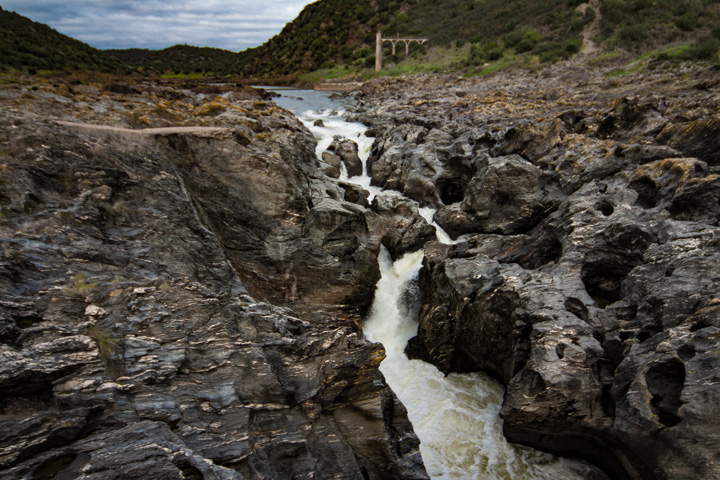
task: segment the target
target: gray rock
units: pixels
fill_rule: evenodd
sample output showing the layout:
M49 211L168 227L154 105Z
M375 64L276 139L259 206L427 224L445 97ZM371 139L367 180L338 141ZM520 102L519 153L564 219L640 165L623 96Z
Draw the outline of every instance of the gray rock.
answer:
M385 384L377 367L384 356L382 347L362 339L358 313L369 303L377 276L378 218L358 197L354 203L338 197L350 194L315 169L313 138L287 113L249 114L271 133L238 141L230 132L203 133L181 132L148 135L119 130L64 126L47 121L0 117L3 159L0 234L0 315L4 326L0 348L0 478L211 478L215 479L268 478L427 478L406 411ZM272 299L296 310L261 302L247 292Z
M329 151L334 153L344 164L347 170L348 177L363 175L363 165L358 155L358 147L357 143L348 139L346 140L335 140L328 148Z
M509 234L522 233L529 230L537 224L547 208L543 206L544 192L541 169L515 155L488 159L484 165L480 165L478 173L468 183L465 197L462 203L440 209L434 218L451 236L472 232Z
M373 198L372 210L383 218L385 231L382 237L382 243L388 249L392 258L396 259L408 252L417 250L423 247L425 243L435 240L435 228L429 224L419 213L416 202L403 197L386 195Z
M418 202L440 207L434 219L452 235L469 234L470 238L455 245L426 244L420 283L424 294L417 337L410 340L406 353L434 364L445 373L483 370L507 385L502 414L507 439L562 455L581 456L604 468L612 478L643 479L719 478L717 452L720 442L720 417L713 409L720 397L715 380L720 356L712 339L720 325L717 288L719 195L715 156L717 87L696 88L688 81L643 93L659 77L651 75L614 81L615 91L606 90L608 79L587 75L573 85L565 68L545 71L543 76L504 77L465 82L461 99L452 94L455 83L435 78L376 81L363 90L366 111L359 117L373 126L377 135L372 169L373 183L415 195ZM410 141L407 133L419 125L429 131Z

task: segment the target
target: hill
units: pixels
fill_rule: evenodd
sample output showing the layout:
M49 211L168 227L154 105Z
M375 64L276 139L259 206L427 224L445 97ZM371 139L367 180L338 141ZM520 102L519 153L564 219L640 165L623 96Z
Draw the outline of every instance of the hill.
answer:
M471 44L465 66L497 59L508 53L527 53L537 56L539 61L553 61L576 54L583 47L582 30L600 14L600 27L594 40L607 49L621 49L633 52L644 52L672 42L705 42L703 56L717 55L720 32L710 33L713 26L720 24L720 0L596 0L590 3L573 0L365 0L359 3L351 0L321 0L308 6L276 36L261 46L241 53L245 73L252 75L272 75L306 72L338 65L360 68L373 66L375 34L380 29L385 36L421 36L429 39L428 46L445 47ZM385 45L386 56L390 54L390 45Z
M168 72L177 74L212 73L218 75L228 75L237 74L242 71L241 57L237 53L217 48L199 47L184 45L178 45L160 50L136 49L114 50L105 50L108 54L128 65L152 69L161 73Z
M127 69L123 63L100 50L94 48L80 41L62 34L46 25L35 22L14 12L3 10L0 6L0 68L24 69L32 73L39 70L86 70L106 72L119 72Z
M592 46L608 52L645 53L668 45L677 46L671 54L720 62L720 0L591 0L585 4L580 0L360 0L320 0L305 7L296 19L263 45L239 53L213 48L178 45L158 51L138 49L100 51L14 13L0 9L0 66L38 70L62 69L73 70L121 71L135 67L179 75L240 75L277 81L282 75L292 80L296 75L324 69L335 69L337 74L351 73L374 67L375 33L382 30L384 36L424 37L430 39L423 47L413 46L412 62L428 69L479 69L489 61L499 65L551 62L570 57ZM391 46L385 42L386 66L403 61L402 43L397 55L391 55Z

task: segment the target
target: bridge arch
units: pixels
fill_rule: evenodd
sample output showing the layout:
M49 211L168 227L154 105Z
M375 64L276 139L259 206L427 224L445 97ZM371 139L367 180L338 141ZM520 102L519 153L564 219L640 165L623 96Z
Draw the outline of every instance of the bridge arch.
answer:
M382 70L382 63L383 57L382 46L384 42L390 42L392 46L392 54L395 55L396 51L396 45L402 41L405 45L405 56L409 55L409 50L410 46L413 42L417 42L420 46L428 40L425 38L398 38L400 37L392 38L383 38L382 34L379 30L376 35L376 53L375 70L378 71Z

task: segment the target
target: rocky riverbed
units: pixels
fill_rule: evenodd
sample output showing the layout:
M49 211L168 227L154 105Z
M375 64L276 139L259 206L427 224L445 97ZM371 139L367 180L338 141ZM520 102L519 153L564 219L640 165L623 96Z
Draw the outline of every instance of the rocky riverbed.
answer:
M377 370L384 356L383 346L364 341L358 320L371 301L376 280L383 219L368 209L357 191L324 175L318 168L314 138L296 118L249 89L232 89L218 97L172 86L44 82L5 88L0 128L0 479L88 478L287 479L294 478L427 479L406 412Z
M427 77L371 81L363 87L357 119L370 125L377 136L369 162L373 184L402 192L422 205L439 209L433 219L453 237L464 235L457 245L427 244L421 283L424 294L419 331L406 350L410 356L431 362L444 372L486 371L507 386L502 413L505 435L512 441L564 455L579 455L604 468L614 478L651 479L720 478L720 416L716 407L720 401L720 268L720 78L715 71L695 67L673 68L625 78L614 78L579 68L565 67L534 75L525 73L479 80Z
M36 79L7 86L0 98L0 478L249 478L427 479L407 413L377 370L385 350L363 338L360 326L379 276L377 257L383 244L393 257L425 247L419 332L406 351L446 372L486 371L505 384L504 433L512 441L593 461L615 478L649 479L718 478L720 459L719 370L720 144L720 80L715 72L693 66L618 79L578 67L560 67L535 74L523 72L478 79L426 76L368 81L362 88L355 117L368 125L376 139L368 168L375 185L404 192L405 197L377 197L371 204L360 187L339 180L343 162L349 174L357 173L357 147L339 140L318 160L315 139L297 119L255 90L233 86L199 87L133 82L41 82ZM460 243L439 244L418 208L436 208L435 221Z

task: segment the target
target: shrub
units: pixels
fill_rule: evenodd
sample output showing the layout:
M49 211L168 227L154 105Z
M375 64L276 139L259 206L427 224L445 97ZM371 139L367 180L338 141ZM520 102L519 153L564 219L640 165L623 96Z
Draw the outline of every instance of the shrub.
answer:
M688 55L693 58L705 60L717 60L720 49L720 39L714 36L709 36L702 40L696 41L688 51Z
M517 30L513 30L507 34L502 37L503 43L506 48L511 48L515 46L522 40L523 36L523 32Z
M623 20L625 13L625 4L624 0L603 0L600 9L603 19L603 24L613 27L618 24Z
M582 44L582 39L570 39L565 42L563 46L563 50L567 53L571 55L577 53L581 50Z
M639 42L647 37L647 33L648 29L647 25L641 23L631 25L626 25L621 28L619 33L621 38L626 41L631 43L635 43Z
M73 276L73 283L68 287L66 289L67 292L76 294L81 295L85 295L98 286L94 283L87 282L87 276L83 273Z
M472 44L470 50L468 57L468 65L476 65L484 61L484 57L483 53L481 49L477 44Z
M503 57L503 51L501 48L497 47L487 52L487 59L491 61L499 60L499 59Z
M525 32L522 37L519 43L515 46L515 50L519 53L527 52L533 50L542 38L541 34L537 30L531 29Z
M111 358L117 347L118 342L111 334L101 327L93 326L88 329L87 334L90 337L96 342L101 359L104 364L107 364Z
M674 21L678 28L687 31L691 31L695 29L696 25L697 16L692 12L686 12Z
M546 63L553 63L557 61L561 58L561 52L558 50L548 50L540 53L538 57L541 62Z
M584 14L584 20L585 24L588 24L592 22L596 18L596 14L594 9L589 7L585 9Z

